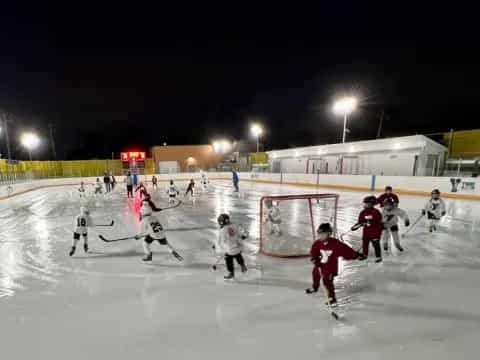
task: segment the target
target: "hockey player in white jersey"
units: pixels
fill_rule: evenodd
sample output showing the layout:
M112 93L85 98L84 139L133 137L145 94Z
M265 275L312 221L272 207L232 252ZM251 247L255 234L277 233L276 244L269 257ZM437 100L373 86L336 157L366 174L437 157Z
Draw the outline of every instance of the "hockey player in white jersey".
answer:
M140 228L141 226L140 234L136 235L134 239L138 240L144 237L143 243L143 247L145 254L144 258L142 260L146 262L152 261L153 257L151 245L154 241L158 241L160 245L164 245L168 247L172 255L179 261L183 261L183 259L173 247L168 242L162 225L158 217L153 213L148 201L143 201L142 206L140 211L141 217Z
M88 253L88 227L92 227L95 226L88 209L84 207L80 207L80 214L75 218L74 223L74 231L72 245L69 256L73 256L76 250L76 246L81 236L83 237L84 241L84 251Z
M95 190L94 194L102 194L102 188L103 188L102 184L99 177L98 179L97 177L95 185Z
M203 192L206 192L208 187L209 181L206 174L204 173L202 173L201 176L201 183Z
M383 237L383 242L384 250L388 252L390 240L392 237L396 248L401 252L405 251L404 250L400 243L398 222L399 218L403 220L406 227L410 226L410 221L407 213L403 210L397 207L397 205L393 199L389 198L383 202L382 221L384 226Z
M170 185L168 186L167 193L169 197L169 204L171 204L175 203L176 199L179 194L179 191L175 184L173 180L170 180Z
M217 221L220 226L219 234L215 248L217 252L224 255L228 274L224 276L225 280L233 279L235 275L234 258L240 266L243 273L247 271L244 259L242 255L242 248L243 250L242 241L248 236L241 229L231 222L228 214L220 214Z
M85 182L81 181L80 186L78 190L80 198L84 198L86 196L86 192L85 188L84 183Z
M437 230L437 225L441 218L446 215L446 209L444 201L440 197L440 192L438 189L434 189L431 193L431 199L427 201L422 211L422 215L427 215L429 222L429 231L432 232Z
M270 234L274 234L281 237L282 233L280 228L281 222L281 215L279 207L273 203L271 199L266 199L265 202L266 210L266 214L265 221L269 228Z

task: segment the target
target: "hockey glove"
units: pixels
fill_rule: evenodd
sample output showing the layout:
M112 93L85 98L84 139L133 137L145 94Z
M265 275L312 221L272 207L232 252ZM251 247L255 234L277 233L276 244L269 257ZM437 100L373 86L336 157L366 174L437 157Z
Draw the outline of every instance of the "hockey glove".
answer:
M410 226L410 221L411 220L407 219L405 221L405 226L408 227Z
M441 216L445 216L446 214L446 212L444 211L442 211Z
M321 257L317 257L315 258L311 258L311 262L316 266L320 266L321 262Z
M422 216L426 215L426 212L423 208L422 212Z
M139 240L143 237L139 235L135 235L134 238L135 240Z

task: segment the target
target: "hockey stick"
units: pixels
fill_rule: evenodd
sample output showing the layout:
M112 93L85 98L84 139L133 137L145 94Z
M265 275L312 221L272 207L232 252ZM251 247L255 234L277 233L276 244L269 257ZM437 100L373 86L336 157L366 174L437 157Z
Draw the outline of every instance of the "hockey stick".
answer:
M161 211L172 209L179 207L182 203L182 201L178 199L178 201L177 199L178 203L174 205L164 208L160 208L160 212Z
M405 238L408 233L414 228L423 217L425 215L421 214L410 227L405 233L400 236L403 238Z
M112 239L107 239L102 235L98 235L101 240L105 242L115 242L119 241L135 239L135 236L126 237L122 238Z
M94 226L96 227L110 227L114 225L114 220L112 220L110 224L98 224Z

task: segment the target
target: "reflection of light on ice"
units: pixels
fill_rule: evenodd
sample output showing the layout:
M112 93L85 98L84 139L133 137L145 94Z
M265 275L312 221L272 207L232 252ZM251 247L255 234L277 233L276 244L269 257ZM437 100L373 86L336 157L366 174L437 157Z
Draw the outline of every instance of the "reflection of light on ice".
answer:
M332 335L343 340L350 338L356 335L357 335L359 330L357 326L348 324L349 325L342 323L338 323L337 325L332 328Z

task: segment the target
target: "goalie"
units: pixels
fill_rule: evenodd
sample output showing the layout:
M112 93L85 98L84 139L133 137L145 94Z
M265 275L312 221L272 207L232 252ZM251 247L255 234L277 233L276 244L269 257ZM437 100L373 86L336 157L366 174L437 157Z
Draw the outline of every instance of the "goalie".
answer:
M282 233L280 228L281 220L281 215L279 207L273 203L272 199L265 199L266 212L266 216L265 221L270 234L274 234L281 237Z

